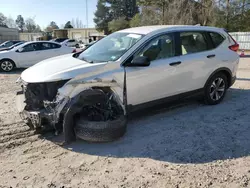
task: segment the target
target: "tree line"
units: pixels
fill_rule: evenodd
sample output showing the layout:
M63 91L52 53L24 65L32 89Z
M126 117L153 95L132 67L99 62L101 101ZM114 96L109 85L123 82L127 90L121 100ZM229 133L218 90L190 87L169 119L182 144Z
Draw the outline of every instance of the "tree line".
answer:
M144 26L149 25L194 25L199 24L205 26L213 26L225 28L229 31L250 31L250 0L98 0L97 8L95 15L94 21L98 30L108 34L112 32L130 27Z
M59 27L56 23L55 21L51 21L45 29L43 31L41 28L35 21L35 17L29 17L25 19L24 18L22 15L18 15L15 21L12 17L7 17L3 15L0 11L0 27L13 28L15 28L19 29L20 32L25 32L30 33L35 32L33 33L39 32L43 32L48 33L46 32L51 32L55 29L59 29ZM64 26L63 24L61 27L62 28L80 28L84 27L82 23L82 21L77 18L75 20L74 17L71 21L67 21Z

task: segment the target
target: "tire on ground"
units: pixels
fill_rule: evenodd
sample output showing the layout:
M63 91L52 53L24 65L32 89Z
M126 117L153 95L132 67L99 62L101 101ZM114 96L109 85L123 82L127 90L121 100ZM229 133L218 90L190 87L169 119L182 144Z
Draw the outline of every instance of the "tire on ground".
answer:
M8 59L4 59L0 61L0 70L5 72L9 72L13 70L15 68L15 64L12 60ZM4 65L1 65L5 63L5 62L10 64L11 66L7 68L6 67L6 71L2 66Z
M204 93L204 100L205 104L211 105L215 105L220 103L224 98L226 94L228 86L228 82L227 77L223 72L218 72L220 73L217 73L209 79L205 86ZM211 99L210 94L210 87L212 83L216 78L222 78L224 80L225 84L225 90L223 95L219 100L215 101Z
M75 132L77 137L86 141L95 142L108 142L113 141L121 137L125 134L127 125L127 121L126 117L122 116L120 116L120 117L114 120L110 121L104 121L106 122L100 121L97 122L93 121L87 121L82 118L81 118L76 121Z

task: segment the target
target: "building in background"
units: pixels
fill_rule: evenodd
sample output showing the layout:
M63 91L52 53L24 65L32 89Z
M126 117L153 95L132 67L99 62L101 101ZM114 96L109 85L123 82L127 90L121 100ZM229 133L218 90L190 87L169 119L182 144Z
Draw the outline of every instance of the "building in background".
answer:
M18 29L12 28L10 28L0 27L0 43L10 40L19 40L19 38Z
M19 33L19 39L25 41L38 41L40 37L44 36L43 35L42 33Z
M53 38L66 38L66 37L70 39L75 39L84 43L88 43L92 41L98 40L104 36L104 34L99 32L94 28L72 28L68 29L55 29L53 32Z

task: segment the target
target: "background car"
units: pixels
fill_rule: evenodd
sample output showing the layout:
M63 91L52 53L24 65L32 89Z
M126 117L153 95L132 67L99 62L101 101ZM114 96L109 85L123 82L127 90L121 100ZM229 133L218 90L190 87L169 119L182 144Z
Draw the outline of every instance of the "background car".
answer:
M79 43L74 39L69 39L65 40L59 44L70 47L74 47L79 48Z
M80 48L84 50L96 43L98 41L93 41L87 44L80 44Z
M7 41L1 44L0 45L0 49L3 48L7 48L17 43L21 42L23 41L17 40L13 41Z
M12 50L4 51L0 52L0 69L3 71L8 72L12 70L16 67L19 68L24 68L29 67L43 60L60 55L72 53L75 50L71 48L54 42L44 41L37 41L35 42L27 42L11 49Z
M24 41L20 42L19 42L9 47L4 48L0 48L0 51L3 51L13 49L13 48L18 46L26 42Z
M68 39L69 38L55 38L57 39L52 39L51 41L59 43L61 43Z

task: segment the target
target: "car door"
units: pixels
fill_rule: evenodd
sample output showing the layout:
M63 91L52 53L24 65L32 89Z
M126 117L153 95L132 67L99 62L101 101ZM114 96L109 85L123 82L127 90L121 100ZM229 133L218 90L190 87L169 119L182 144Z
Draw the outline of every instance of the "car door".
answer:
M164 34L160 36L156 37L149 42L140 50L134 54L131 58L131 60L139 56L144 56L150 59L150 66L146 67L126 67L127 87L127 99L128 103L133 105L145 103L159 99L174 95L177 93L176 87L176 83L178 83L178 80L181 75L180 75L178 70L176 70L176 65L180 64L180 58L176 51L176 43L174 33L170 33L168 34Z
M180 72L179 84L178 92L186 92L195 90L203 88L206 81L208 73L215 69L219 64L216 57L216 53L212 46L208 36L206 32L202 31L184 31L180 33L181 55L180 57L181 65L177 66Z
M35 42L26 45L20 48L16 51L16 56L18 61L19 67L27 67L31 66L40 61L41 61L42 57L40 45L39 43L35 43Z
M63 55L68 53L72 53L73 49L66 46L61 46L63 45L51 43L51 47L53 52L53 57L56 56L58 56Z
M41 52L43 55L43 59L46 59L60 55L61 55L60 53L60 49L58 47L62 46L61 45L53 43L47 42L42 42L41 44L42 52Z

